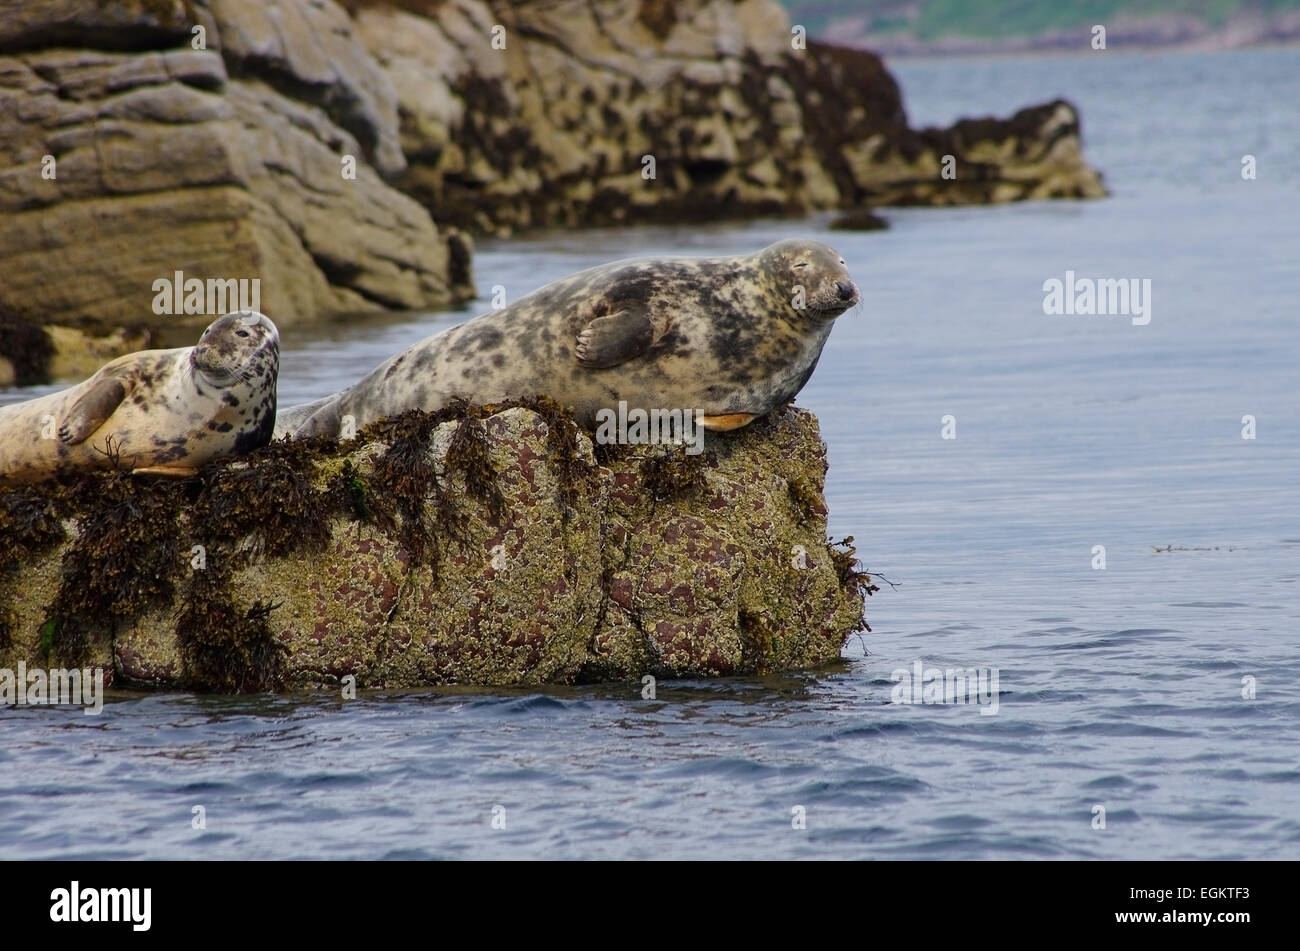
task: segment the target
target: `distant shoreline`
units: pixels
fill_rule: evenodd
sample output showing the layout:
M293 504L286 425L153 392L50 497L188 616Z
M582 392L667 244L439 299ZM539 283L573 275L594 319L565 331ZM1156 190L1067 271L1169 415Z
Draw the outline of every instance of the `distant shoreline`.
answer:
M1119 17L1100 23L1106 27L1106 50L1144 52L1203 52L1286 47L1300 44L1300 10L1290 10L1268 16L1248 14L1228 18L1222 25L1212 26L1192 16L1170 14L1145 18ZM946 36L928 40L901 33L871 33L865 17L850 17L830 22L817 34L822 41L862 48L893 58L921 58L951 55L1002 55L1078 53L1101 52L1092 48L1092 25L1028 35L1003 37Z
M898 52L874 46L865 47L890 62L914 62L935 61L954 58L991 59L1074 56L1083 57L1105 53L1117 55L1136 54L1237 53L1291 49L1300 52L1300 39L1296 39L1232 47L1206 48L1187 45L1134 45L1112 46L1103 52L1083 49L1043 47L1019 49L930 49L919 51ZM863 48L854 43L853 48ZM824 37L818 37L825 43Z

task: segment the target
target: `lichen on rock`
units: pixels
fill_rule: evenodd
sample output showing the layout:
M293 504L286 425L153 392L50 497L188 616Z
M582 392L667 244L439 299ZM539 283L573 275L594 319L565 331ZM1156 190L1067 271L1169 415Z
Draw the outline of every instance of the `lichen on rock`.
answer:
M100 472L0 495L0 667L28 663L102 665L117 683L232 692L323 687L353 676L359 688L390 688L456 683L501 686L600 680L756 674L811 667L835 660L848 635L865 628L862 606L874 588L848 551L828 543L821 495L827 458L813 416L803 410L784 408L738 432L717 437L700 457L671 446L599 447L557 405L539 401L490 407L453 406L433 415L410 413L374 424L350 442L278 442L245 458L215 463L189 482L153 482Z

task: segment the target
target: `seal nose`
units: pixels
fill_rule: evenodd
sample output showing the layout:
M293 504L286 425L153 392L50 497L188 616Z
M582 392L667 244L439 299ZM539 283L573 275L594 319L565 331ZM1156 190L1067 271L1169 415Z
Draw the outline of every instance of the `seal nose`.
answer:
M851 300L857 296L857 290L852 281L837 281L836 285L839 298L845 301Z

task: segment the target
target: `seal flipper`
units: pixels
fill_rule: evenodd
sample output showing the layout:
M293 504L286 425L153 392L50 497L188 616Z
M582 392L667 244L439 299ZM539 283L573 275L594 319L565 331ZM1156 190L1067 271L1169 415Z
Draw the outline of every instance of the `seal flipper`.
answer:
M731 431L744 427L757 418L759 414L737 413L710 416L707 415L700 417L700 421L706 430L717 431Z
M86 440L108 420L126 397L126 388L121 380L111 377L103 377L90 385L71 405L58 431L59 440L68 445L76 445Z
M644 304L630 304L620 311L591 320L575 339L575 358L581 366L589 368L609 368L643 355L662 339L670 324L667 319L656 320Z
M189 478L197 475L199 470L194 467L164 465L158 466L139 467L132 469L132 476L151 476L173 478Z

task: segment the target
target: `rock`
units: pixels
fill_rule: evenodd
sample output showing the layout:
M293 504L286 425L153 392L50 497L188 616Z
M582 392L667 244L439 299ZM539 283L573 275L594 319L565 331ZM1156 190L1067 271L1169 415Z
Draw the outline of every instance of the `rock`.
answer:
M50 46L132 49L152 44L188 42L193 15L192 7L183 0L116 0L109 2L88 3L83 0L42 0L38 2L23 0L6 0L0 20L0 52L24 52Z
M662 221L706 221L885 205L948 204L1103 195L1104 185L1082 156L1077 112L1063 100L1025 109L1008 120L966 120L944 130L909 129L898 85L874 53L814 42L800 49L777 0L344 0L104 0L8 0L0 20L0 209L0 302L56 326L94 323L101 338L121 325L202 326L214 315L155 312L156 282L174 278L259 281L258 305L284 328L353 311L438 307L473 296L468 232L504 235L524 229Z
M212 314L156 314L154 282L182 271L186 278L259 280L261 306L283 327L349 311L440 306L473 295L465 266L452 275L459 239L437 228L427 210L386 183L382 176L402 171L395 92L390 81L353 33L350 17L330 0L174 2L48 5L34 1L10 3L0 30L0 197L0 252L10 264L0 275L0 301L56 325L92 320L104 329L129 324L205 326ZM196 49L195 26L204 26L206 48Z
M794 50L788 18L775 0L587 0L448 0L442 3L353 1L358 34L393 81L409 169L396 181L442 220L478 232L508 234L523 228L731 218L883 204L952 204L1043 197L1093 197L1105 194L1100 179L1081 157L1077 117L1069 104L1051 103L1001 122L990 120L919 132L909 128L897 84L874 53L814 42ZM952 155L958 170L956 183L941 176L945 155ZM495 25L504 27L505 49L491 46Z
M350 16L335 3L294 0L208 0L220 39L223 58L232 75L259 78L290 97L321 106L336 125L350 133L362 146L371 163L381 174L390 175L402 171L406 164L399 144L397 98L391 81L356 36Z
M1062 99L1020 110L1008 120L990 118L961 120L948 129L927 129L890 139L872 139L845 150L860 197L873 205L958 205L1049 198L1099 198L1107 193L1100 177L1082 157L1080 123L1075 107ZM952 156L945 176L946 156Z
M0 305L0 386L23 385L40 382L49 378L49 371L55 350L53 342L45 328L24 319Z
M858 208L850 211L836 217L829 223L829 228L833 230L849 230L858 231L883 230L889 227L887 220L880 217L868 208Z
M320 687L354 675L358 687L391 688L454 683L504 685L754 674L808 668L834 661L850 633L863 629L863 600L875 587L854 566L852 549L828 544L824 501L825 450L813 415L790 407L713 443L703 456L686 456L679 447L600 448L599 462L590 438L550 404L413 415L379 423L348 444L277 443L245 459L213 466L191 485L96 474L75 485L0 494L0 527L8 541L0 556L0 666L103 666L116 684L234 691Z
M110 360L127 352L150 348L153 339L148 330L140 326L114 328L106 334L97 333L93 327L45 326L20 316L0 304L0 387L41 383L56 379L84 379L91 376Z

